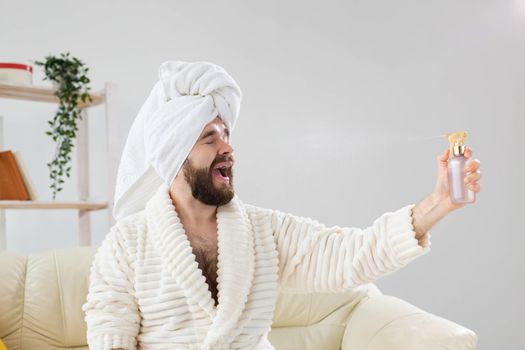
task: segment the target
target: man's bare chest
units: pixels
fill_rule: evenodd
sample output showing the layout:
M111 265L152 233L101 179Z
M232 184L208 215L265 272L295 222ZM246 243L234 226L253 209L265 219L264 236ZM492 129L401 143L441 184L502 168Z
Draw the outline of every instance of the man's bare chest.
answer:
M210 234L187 234L190 241L193 253L200 269L205 278L212 296L215 300L215 304L218 305L218 300L217 296L218 292L217 287L217 272L218 254L216 233Z

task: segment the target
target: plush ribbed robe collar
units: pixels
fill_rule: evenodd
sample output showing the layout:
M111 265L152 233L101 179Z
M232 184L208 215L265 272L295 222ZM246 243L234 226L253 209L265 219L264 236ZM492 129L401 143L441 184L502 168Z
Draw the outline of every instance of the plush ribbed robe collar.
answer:
M169 188L163 183L154 195L148 202L145 209L147 218L148 232L163 261L163 265L182 288L187 299L198 307L199 311L206 314L210 322L209 330L203 342L203 349L207 349L217 342L228 343L235 334L234 329L244 308L251 288L254 275L254 244L252 227L242 203L236 195L228 204L218 207L217 212L218 267L217 272L218 304L217 308L202 272L199 267L188 238L169 194Z

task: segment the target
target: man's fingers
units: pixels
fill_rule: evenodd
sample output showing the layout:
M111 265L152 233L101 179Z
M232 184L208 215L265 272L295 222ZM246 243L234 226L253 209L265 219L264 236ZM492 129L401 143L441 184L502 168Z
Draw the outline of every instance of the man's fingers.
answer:
M481 179L481 172L482 171L478 170L475 172L465 176L464 181L466 183L470 183L475 182Z
M469 189L475 192L480 192L481 188L479 183L475 182L471 183L470 182L467 186Z
M471 160L466 163L465 170L468 172L472 172L478 170L478 169L480 166L480 160L478 159L474 159L472 160Z
M448 147L442 154L437 157L439 162L447 162L449 157L450 150Z

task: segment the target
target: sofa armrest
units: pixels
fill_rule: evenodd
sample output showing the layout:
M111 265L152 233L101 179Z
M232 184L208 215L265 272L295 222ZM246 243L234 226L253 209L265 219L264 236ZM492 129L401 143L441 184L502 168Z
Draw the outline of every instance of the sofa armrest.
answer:
M422 310L396 297L383 295L366 298L355 308L347 322L341 349L346 350L435 350L451 349L456 350L468 350L475 349L478 341L477 335L472 331L455 323Z

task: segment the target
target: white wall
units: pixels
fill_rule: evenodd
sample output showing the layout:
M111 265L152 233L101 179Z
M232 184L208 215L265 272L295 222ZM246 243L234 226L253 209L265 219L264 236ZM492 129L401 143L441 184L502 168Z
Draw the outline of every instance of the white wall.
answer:
M129 127L157 77L157 66L165 60L208 60L224 66L240 85L244 95L240 117L233 139L236 156L236 188L243 201L311 217L329 225L366 227L381 214L421 200L434 188L437 156L448 146L445 138L405 142L405 138L433 136L466 129L470 134L469 143L482 165L481 191L475 203L449 215L432 229L432 252L395 273L376 281L384 293L398 296L426 310L471 328L480 335L479 349L525 349L523 326L525 279L523 212L523 170L525 91L525 0L513 1L370 1L276 2L223 1L209 2L143 1L98 1L63 1L1 2L0 61L26 62L67 51L88 63L95 91L107 81L119 83L123 112L120 135L114 135L123 146ZM51 140L44 133L56 107L48 104L0 100L0 115L4 115L5 148L21 151L42 197L51 199L47 166L54 152ZM31 253L77 245L75 213L67 211L8 211L8 250ZM103 106L90 111L92 197L104 199L106 191ZM105 210L92 214L96 245L108 231ZM69 181L58 199L73 199L76 195L76 181ZM45 85L42 71L35 67L35 85Z

